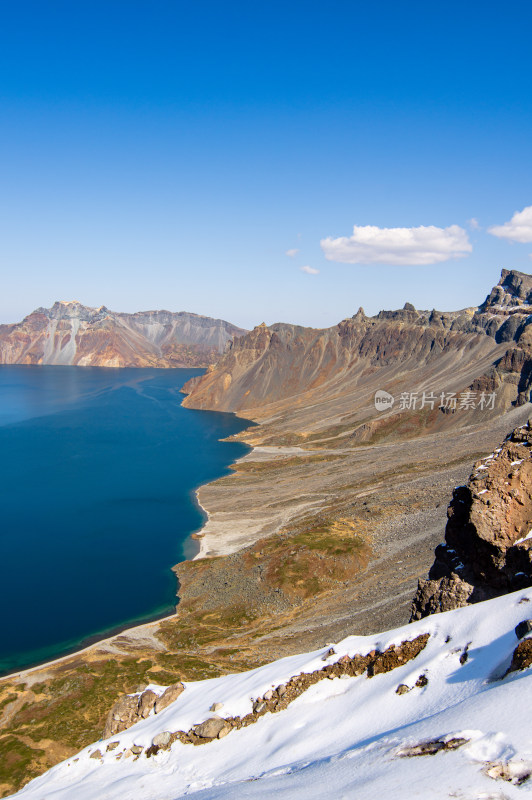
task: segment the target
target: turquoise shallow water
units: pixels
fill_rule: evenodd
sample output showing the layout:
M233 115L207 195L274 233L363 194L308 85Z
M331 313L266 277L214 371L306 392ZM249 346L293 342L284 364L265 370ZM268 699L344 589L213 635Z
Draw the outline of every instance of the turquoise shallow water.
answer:
M0 639L0 674L59 656L85 643L89 637L101 635L125 624L143 621L171 612L175 603L176 580L170 568L194 551L189 535L200 527L205 516L195 502L195 488L228 472L228 465L250 450L246 445L218 441L250 425L230 414L182 409L179 387L202 370L108 369L93 368L0 366L0 547L2 570L0 585L1 632Z

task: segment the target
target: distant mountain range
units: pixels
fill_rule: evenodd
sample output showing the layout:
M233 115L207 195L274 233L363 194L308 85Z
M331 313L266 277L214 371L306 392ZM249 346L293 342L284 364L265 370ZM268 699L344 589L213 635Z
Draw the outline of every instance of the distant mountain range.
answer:
M50 308L38 308L19 323L0 326L0 364L101 366L106 367L205 367L215 362L223 352L229 339L243 335L246 331L226 321L185 312L149 311L130 314L111 311L104 306L97 308L86 307L76 301L68 302L57 302Z

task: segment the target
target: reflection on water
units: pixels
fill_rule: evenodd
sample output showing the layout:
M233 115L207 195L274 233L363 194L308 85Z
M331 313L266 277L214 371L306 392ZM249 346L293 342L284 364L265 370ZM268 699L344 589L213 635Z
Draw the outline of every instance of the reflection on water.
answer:
M42 367L0 365L0 425L6 424L49 414L76 404L82 399L86 400L116 388L127 385L136 386L146 380L146 370L86 368L75 368L50 366ZM144 374L131 376L132 372ZM160 371L153 370L154 375Z

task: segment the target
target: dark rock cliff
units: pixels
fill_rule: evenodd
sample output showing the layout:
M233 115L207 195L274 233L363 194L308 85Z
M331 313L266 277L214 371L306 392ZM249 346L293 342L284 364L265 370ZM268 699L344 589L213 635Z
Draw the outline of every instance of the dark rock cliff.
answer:
M452 609L527 587L532 585L532 427L530 422L525 426L515 429L494 453L477 462L467 484L456 488L449 509L444 542L436 548L434 561L427 580L420 581L412 607L412 619L419 619L430 614Z

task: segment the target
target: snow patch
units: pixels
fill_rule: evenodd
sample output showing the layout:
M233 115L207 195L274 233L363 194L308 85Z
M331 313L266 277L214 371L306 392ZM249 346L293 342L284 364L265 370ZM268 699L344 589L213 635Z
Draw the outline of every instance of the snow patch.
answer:
M514 545L519 544L528 540L532 538L532 530L530 530L527 535L514 542Z

